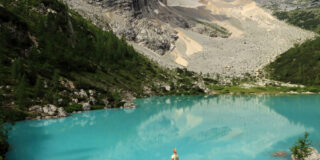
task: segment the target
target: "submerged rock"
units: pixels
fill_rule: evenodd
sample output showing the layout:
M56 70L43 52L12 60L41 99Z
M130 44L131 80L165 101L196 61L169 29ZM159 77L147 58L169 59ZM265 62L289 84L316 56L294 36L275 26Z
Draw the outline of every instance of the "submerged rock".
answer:
M130 102L126 102L123 106L123 108L136 108L136 105L134 103Z
M284 157L288 155L288 153L284 151L280 151L273 153L272 156L275 157Z

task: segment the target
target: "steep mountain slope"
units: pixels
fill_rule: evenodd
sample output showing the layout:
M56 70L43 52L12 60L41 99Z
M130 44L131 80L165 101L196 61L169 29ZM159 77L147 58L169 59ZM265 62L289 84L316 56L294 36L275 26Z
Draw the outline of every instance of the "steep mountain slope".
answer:
M70 7L76 10L87 18L92 20L103 27L109 27L119 36L124 36L133 43L134 47L149 57L157 61L164 66L175 67L185 67L190 70L205 73L216 73L225 76L240 76L248 73L254 75L277 56L292 47L294 43L298 43L313 37L313 33L289 25L276 19L267 11L261 8L252 0L182 0L150 1L150 3L142 3L138 0L137 1L127 0L117 1L116 5L108 5L113 0L64 0ZM143 5L138 13L135 4ZM104 22L108 22L108 26L103 25Z

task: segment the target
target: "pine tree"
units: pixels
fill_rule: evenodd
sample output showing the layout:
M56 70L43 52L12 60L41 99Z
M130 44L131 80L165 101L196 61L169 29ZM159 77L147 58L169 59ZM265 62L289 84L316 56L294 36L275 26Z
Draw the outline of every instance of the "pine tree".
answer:
M9 147L8 140L7 142L8 136L7 132L8 133L7 127L6 129L4 121L1 116L0 118L0 147L1 145L0 150L0 160L2 160L2 159L1 155L3 155L8 151Z
M306 132L303 138L299 138L299 139L295 144L294 146L290 148L291 151L294 157L298 160L303 160L311 154L310 145L311 147L311 142L308 138L309 134Z
M11 70L11 74L13 79L19 79L23 73L23 67L22 62L20 58L19 58L15 60L12 66Z
M41 78L38 76L36 81L35 88L35 96L40 97L44 96L43 95L43 85L44 85Z
M53 75L51 85L52 83L52 89L53 91L57 91L59 89L60 83L60 79L59 81L60 76L59 75L59 71L57 70L55 70Z
M27 84L26 77L27 76L23 75L17 87L16 88L15 93L16 103L19 105L17 106L24 107L26 106L27 94L26 90Z

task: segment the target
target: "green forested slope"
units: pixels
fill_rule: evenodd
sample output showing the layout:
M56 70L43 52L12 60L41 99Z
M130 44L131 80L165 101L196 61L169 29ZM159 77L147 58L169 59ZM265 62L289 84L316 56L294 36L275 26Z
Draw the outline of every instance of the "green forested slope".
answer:
M294 83L308 85L320 85L320 40L319 36L316 38L299 45L296 45L281 55L272 63L266 67L270 74L270 78L277 80ZM274 13L275 16L282 20L284 20L289 23L305 29L313 31L319 34L320 32L320 8L311 8L307 9L298 9L291 11L279 11Z
M290 11L278 11L274 12L274 14L278 19L283 20L284 20L289 23L305 29L314 31L318 33L320 33L320 6L318 7L311 8L305 9L298 9Z
M268 70L269 68L271 78L278 80L297 84L312 85L320 85L320 38L313 40L309 40L304 43L300 45L296 45L295 47L290 49L278 57L275 61L268 65Z
M97 105L104 105L101 99L107 99L112 108L123 105L122 96L126 92L136 97L151 95L192 94L204 93L202 89L194 83L200 79L194 73L179 69L175 70L165 70L135 51L132 46L128 45L124 39L119 39L110 31L105 32L85 20L76 13L70 10L63 4L57 0L0 0L0 149L0 155L4 154L7 149L5 130L2 123L24 119L27 115L28 107L33 105L54 104L64 108L71 113L76 108L71 99L74 92L82 89L87 90L91 89L96 91Z

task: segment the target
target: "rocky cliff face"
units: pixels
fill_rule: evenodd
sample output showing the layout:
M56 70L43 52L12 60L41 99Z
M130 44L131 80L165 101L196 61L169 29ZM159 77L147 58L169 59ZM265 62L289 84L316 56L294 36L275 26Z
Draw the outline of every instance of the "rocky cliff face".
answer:
M111 8L115 10L122 9L125 11L131 11L134 15L138 15L142 14L146 15L147 14L153 14L153 10L158 8L158 0L94 0L90 1L87 1L91 4L101 5L102 7L107 8Z
M177 38L176 32L170 28L168 24L164 24L157 19L161 6L166 4L166 0L161 0L162 4L160 4L158 0L64 0L74 8L82 10L83 16L88 17L97 24L101 24L103 27L108 28L101 23L101 18L94 18L98 16L88 16L88 12L90 13L92 9L98 11L97 13L91 13L99 15L102 11L107 15L103 18L107 23L111 28L118 36L125 37L128 41L133 41L154 51L159 54L163 55L167 51L174 48L174 44Z
M198 24L193 20L191 20L167 6L167 0L63 0L72 8L78 10L82 16L86 17L91 20L96 24L103 28L111 27L112 30L119 36L124 36L127 40L132 41L153 51L161 55L165 54L166 52L171 51L175 48L175 43L178 38L177 33L173 27L186 28L191 29L199 33L214 37L220 36L216 30L211 27L207 27L202 24ZM106 13L105 15L101 15L101 13Z

